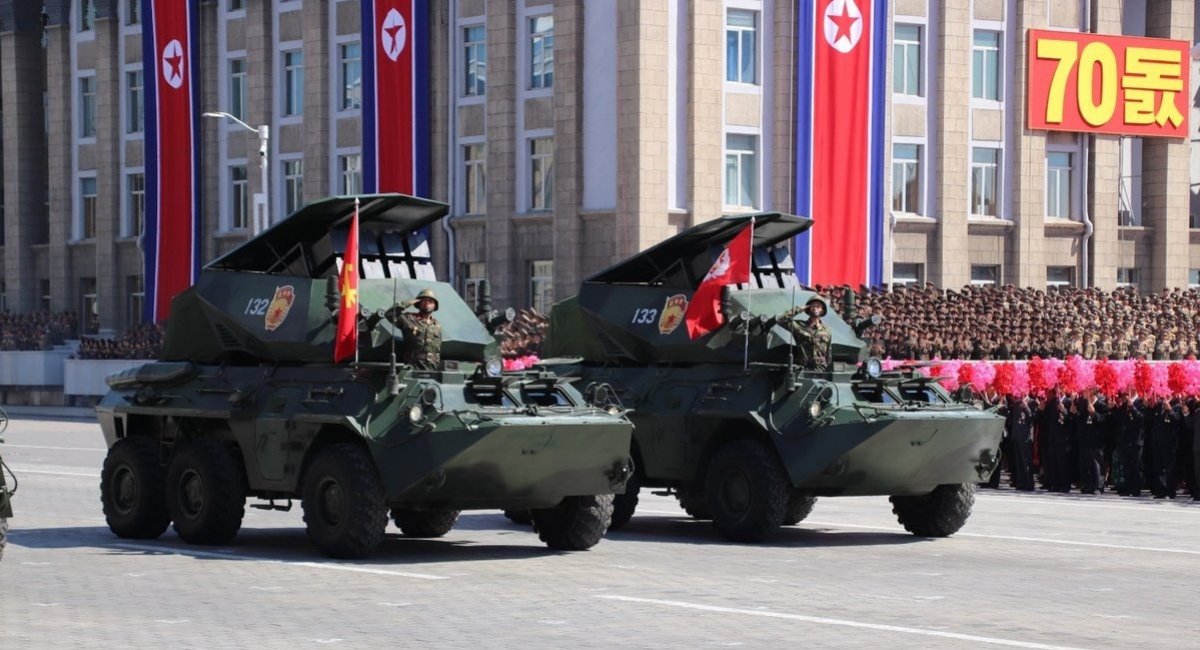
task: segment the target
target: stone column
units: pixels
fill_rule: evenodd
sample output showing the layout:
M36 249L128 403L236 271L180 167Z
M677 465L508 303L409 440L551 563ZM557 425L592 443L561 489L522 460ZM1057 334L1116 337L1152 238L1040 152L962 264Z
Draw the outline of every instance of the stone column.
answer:
M554 213L551 231L554 265L555 300L575 295L579 289L585 242L581 241L582 227L579 214L583 195L583 169L586 162L583 142L584 42L586 37L583 0L557 0L554 11L555 39L554 122L555 142Z
M119 58L120 20L110 3L97 3L97 18L95 22L94 64L96 72L96 125L95 166L97 182L97 206L93 269L78 269L80 273L95 276L99 313L99 326L102 333L114 333L119 325L121 291L118 273L118 265L114 263L116 252L116 240L120 236L121 216L121 178L123 173L119 150L126 125L120 109L121 96L125 90L123 65Z
M515 209L515 165L522 163L516 159L515 124L519 63L516 59L518 34L517 15L510 3L487 2L486 33L488 51L486 104L487 162L487 196L485 236L486 244L485 266L491 285L493 304L500 306L517 304L521 296L519 289L523 275L512 253L516 243L512 240L512 220Z
M74 181L72 170L73 136L77 127L72 120L75 98L72 92L73 74L71 55L71 27L67 20L69 9L64 9L61 15L51 14L47 29L46 68L47 105L49 112L47 145L50 217L48 250L50 291L51 297L50 308L55 311L74 309L76 289L70 281L73 276L67 243L72 236Z
M1091 174L1089 181L1089 212L1094 228L1089 247L1090 286L1108 291L1116 288L1117 269L1120 265L1119 224L1120 137L1096 134L1092 139L1090 159L1087 163ZM1096 0L1093 17L1096 33L1116 34L1122 31L1121 0Z
M27 312L35 308L38 302L36 269L31 246L47 243L46 211L43 202L43 192L47 182L47 155L42 94L42 86L46 76L45 55L41 45L42 26L40 8L37 4L16 2L0 5L0 110L3 114L1 137L3 141L3 188L5 200L4 238L5 242L3 276L5 280L9 311Z
M1149 284L1142 283L1144 288L1156 292L1166 287L1186 287L1188 282L1189 256L1189 237L1190 178L1188 141L1184 139L1146 138L1143 145L1143 223L1151 229L1151 264ZM1192 41L1195 0L1156 0L1147 3L1146 36Z
M272 17L275 3L271 0L246 3L245 34L247 77L247 113L244 119L250 126L271 125L272 150L278 151L284 135L274 122L274 109L278 102L273 73L278 62L273 42L273 28ZM264 190L261 181L262 160L258 154L258 138L255 134L240 129L229 131L229 149L231 158L236 152L245 151L248 187L251 197ZM271 181L271 187L266 188L270 198L270 217L282 213L284 202L279 183ZM281 164L273 152L269 156L271 179L281 179ZM220 183L230 183L227 170L220 170ZM255 211L251 200L251 211L247 221L253 222Z
M300 12L302 20L302 39L305 65L304 74L304 122L303 203L308 203L332 194L330 176L331 135L330 120L332 105L340 100L340 92L331 93L331 75L337 76L340 65L340 52L330 46L330 14L327 2L310 1L304 3Z
M1014 163L1005 167L1011 175L1012 203L1014 226L1012 233L1010 260L1005 275L1007 281L1018 286L1044 288L1046 283L1045 252L1045 156L1047 136L1045 132L1026 129L1028 86L1024 72L1028 66L1025 36L1028 29L1046 27L1047 0L1027 0L1018 4L1010 29L1016 30L1015 48L1011 55L1015 57L1016 78L1006 80L1012 89L1012 103L1008 106L1012 115L1010 123L1016 131L1013 150L1007 153Z
M430 123L430 155L428 160L430 184L429 198L452 204L451 215L461 206L454 206L456 199L450 188L450 179L447 174L449 161L453 160L454 151L447 146L449 124L448 111L454 100L453 79L450 68L450 51L455 45L447 40L451 37L446 26L454 23L456 17L450 16L450 2L440 2L430 4L430 37L429 50L431 61L429 109ZM451 270L458 261L449 259L448 242L442 224L438 223L431 230L430 243L433 262L439 279L449 282Z
M724 136L723 114L724 92L724 10L721 2L691 2L688 22L689 55L688 76L688 171L690 176L691 216L692 225L721 216L723 199L721 194L723 166Z
M970 280L970 266L967 217L970 211L968 195L971 148L968 117L971 110L971 59L963 56L972 49L971 5L955 0L940 0L936 25L929 25L929 33L937 33L935 74L936 94L928 93L928 103L941 111L941 118L929 141L928 171L933 177L936 200L928 203L937 206L938 214L928 214L938 220L938 227L932 241L937 249L929 276L936 285L948 288L961 287Z

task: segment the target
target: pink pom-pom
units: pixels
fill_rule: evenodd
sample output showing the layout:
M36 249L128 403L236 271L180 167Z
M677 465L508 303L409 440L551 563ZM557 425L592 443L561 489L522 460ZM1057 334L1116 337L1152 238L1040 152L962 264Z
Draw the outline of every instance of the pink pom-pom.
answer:
M1134 379L1135 365L1133 361L1125 360L1119 360L1112 363L1116 376L1115 390L1128 394L1132 393L1134 386Z
M1153 364L1151 367L1151 394L1159 398L1170 398L1172 393L1169 387L1169 366L1166 364Z
M1015 363L1013 367L1010 390L1009 394L1018 397L1027 396L1030 391L1030 377L1027 364Z
M997 369L990 362L984 361L978 361L971 364L972 368L970 385L976 393L983 393L993 382L997 374Z
M1200 361L1192 360L1186 360L1181 363L1183 373L1185 378L1184 387L1184 392L1189 395L1200 395Z
M1071 394L1079 394L1094 386L1094 374L1090 364L1077 355L1071 355L1059 370L1059 385L1062 390Z
M941 383L943 387L950 391L954 391L958 389L961 384L959 377L960 370L964 363L960 361L949 361L941 365L938 375L943 378Z

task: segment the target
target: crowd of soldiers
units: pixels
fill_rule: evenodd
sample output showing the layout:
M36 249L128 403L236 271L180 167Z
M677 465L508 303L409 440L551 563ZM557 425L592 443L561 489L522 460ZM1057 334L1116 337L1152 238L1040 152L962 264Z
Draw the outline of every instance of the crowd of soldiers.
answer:
M1037 482L1044 491L1067 493L1075 486L1082 494L1095 494L1110 489L1122 496L1139 497L1146 491L1156 499L1174 499L1183 493L1200 502L1200 397L1140 397L1134 392L1120 392L1110 400L1094 388L1071 394L1052 388L1042 395L1024 397L989 394L981 396L986 405L997 406L1006 419L1005 434L1001 449L1002 463L1011 485L1018 490L1033 491ZM988 486L999 487L1002 472L995 471Z
M74 312L63 312L53 313L46 311L37 311L27 314L20 314L8 312L0 312L0 351L34 351L49 350L73 336L77 328L77 319Z
M1034 356L1064 358L1075 354L1087 359L1118 359L1177 360L1200 354L1200 291L1172 289L1155 294L1142 294L1132 289L1114 290L1063 288L1045 290L1011 287L969 286L959 290L940 290L930 285L897 287L891 291L862 288L854 292L858 317L879 314L883 324L871 332L873 355L901 359L1026 359ZM841 309L850 286L820 287L836 308Z
M530 366L540 358L544 338L549 325L549 317L532 309L521 309L516 312L514 319L502 325L495 330L495 335L500 344L501 354L505 361L505 370L519 370Z
M125 332L115 338L96 338L86 337L81 339L77 354L80 359L157 359L162 347L163 328L159 325L149 324L140 326Z

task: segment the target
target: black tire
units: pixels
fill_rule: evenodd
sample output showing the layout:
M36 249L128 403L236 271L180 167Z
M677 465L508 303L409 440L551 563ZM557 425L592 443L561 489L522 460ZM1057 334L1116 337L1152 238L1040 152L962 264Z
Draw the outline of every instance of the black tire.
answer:
M383 485L367 452L361 447L352 443L336 443L318 450L304 474L302 496L302 506L309 539L319 551L330 557L352 559L364 558L372 554L382 542L387 524L388 509L385 502Z
M776 532L785 518L790 488L784 469L773 450L756 440L742 439L728 443L716 451L709 463L707 471L706 491L714 525L723 536L732 541L745 542L762 542Z
M0 517L0 560L2 560L7 542L7 535L9 528L8 520L4 517Z
M890 497L894 512L900 524L912 534L923 537L947 537L958 531L966 522L971 512L975 499L976 486L972 484L942 484L926 495L912 496L894 496Z
M122 538L139 539L155 539L165 531L170 522L166 499L165 469L159 462L158 446L155 440L144 436L130 436L117 441L109 450L104 462L101 477L101 499L107 524L114 534Z
M506 518L516 524L523 526L528 526L532 524L532 518L531 511L527 509L517 510L507 509L503 511Z
M531 511L534 528L540 538L549 548L568 551L585 550L598 543L609 527L613 511L613 495L595 495L593 496L575 496L567 497L554 508L542 509L535 509Z
M641 480L636 473L627 480L624 494L614 495L613 504L613 511L608 530L616 530L626 525L635 513L639 500L639 495L641 484Z
M675 495L682 509L691 517L698 520L711 520L712 518L708 505L706 495L702 488L691 487L689 488L680 488Z
M442 509L421 511L395 508L390 512L396 525L405 536L416 538L431 538L442 537L452 529L460 514L459 510Z
M199 438L184 443L176 451L168 467L166 478L168 511L173 522L173 527L179 537L190 544L221 545L230 542L238 533L244 516L247 488L243 464L236 447L226 442L209 438Z
M810 515L816 503L816 497L802 490L792 490L789 495L788 504L783 523L784 526L792 526L798 524Z

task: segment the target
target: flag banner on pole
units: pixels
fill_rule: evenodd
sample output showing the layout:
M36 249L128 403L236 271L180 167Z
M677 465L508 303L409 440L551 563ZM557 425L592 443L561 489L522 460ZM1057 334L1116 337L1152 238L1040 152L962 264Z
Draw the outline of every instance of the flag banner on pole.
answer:
M687 307L684 316L689 338L693 340L719 329L725 321L720 304L722 288L729 285L749 282L753 239L753 222L745 227L723 250L698 287Z
M342 267L339 278L339 303L333 357L335 363L354 355L357 348L357 323L359 311L358 291L359 283L359 258L358 251L359 229L359 207L356 199L355 210L347 236Z
M430 72L429 39L430 26L428 0L361 0L363 59L363 151L364 189L365 193L396 192L420 196L429 195L429 106Z
M887 0L799 0L797 21L796 162L796 213L814 218L814 227L796 238L797 275L804 284L883 284L884 194L884 111L890 99L886 94L887 30Z
M159 322L167 318L172 298L193 284L200 270L201 215L200 154L200 127L198 63L199 0L142 0L142 38L145 73L145 227L143 242L146 298L143 317L146 322Z

